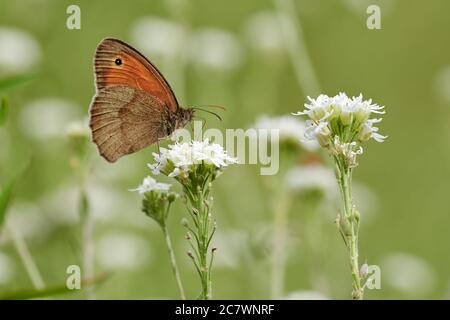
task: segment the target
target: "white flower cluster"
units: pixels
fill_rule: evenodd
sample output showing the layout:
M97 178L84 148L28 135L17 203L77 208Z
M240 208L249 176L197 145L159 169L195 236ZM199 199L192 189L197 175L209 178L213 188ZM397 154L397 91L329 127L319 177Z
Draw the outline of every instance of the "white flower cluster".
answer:
M136 188L134 189L130 189L130 191L136 191L140 193L138 194L144 194L148 192L155 191L160 191L165 192L169 191L169 190L171 186L170 184L161 183L157 182L153 177L147 176L148 177L144 178L143 183Z
M362 95L350 98L344 93L340 93L332 98L326 95L321 95L315 99L308 97L309 103L305 104L306 109L293 115L305 115L309 117L305 137L312 140L317 140L320 145L328 149L335 155L339 155L343 156L351 167L356 165L356 156L364 152L359 143L372 139L378 142L383 142L387 137L378 133L378 128L373 125L380 122L382 118L370 118L372 114L385 114L384 107L372 103L371 99L364 101Z
M209 142L209 138L202 141L193 141L182 143L176 143L171 145L167 148L160 148L160 153L153 153L156 163L154 164L148 164L149 167L155 175L162 173L170 177L187 176L189 173L194 171L200 165L205 165L214 170L218 170L231 164L237 163L237 159L229 156L222 146L218 144Z
M279 130L279 138L280 142L288 141L292 141L298 144L307 150L312 151L316 150L319 147L316 141L309 139L305 139L306 123L303 121L291 116L270 117L266 115L263 115L256 120L254 127L256 129L266 129L268 130L275 129Z

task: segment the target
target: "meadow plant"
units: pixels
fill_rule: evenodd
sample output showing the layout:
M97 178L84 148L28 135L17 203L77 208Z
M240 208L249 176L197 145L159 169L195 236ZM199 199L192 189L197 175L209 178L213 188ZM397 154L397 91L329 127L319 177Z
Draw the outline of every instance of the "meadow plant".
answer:
M308 97L309 103L305 104L306 109L293 115L305 115L310 119L306 122L308 126L304 136L309 139L317 140L321 146L327 150L334 160L336 177L340 189L342 201L342 213L337 215L336 224L348 250L349 259L352 277L353 299L363 299L364 289L367 275L358 263L358 246L360 214L353 203L352 196L352 177L353 169L358 165L357 157L363 154L362 143L371 139L382 143L386 137L379 134L378 129L374 125L382 120L381 118L371 118L372 114L384 114L384 107L373 103L372 100L363 100L362 95L350 98L344 93L340 93L332 98L323 94L315 99Z
M155 182L157 181L149 176L143 179L143 183L135 189L131 189L130 191L136 191L143 196L142 203L142 211L150 218L157 222L163 232L171 263L174 276L179 290L180 296L183 300L186 298L181 279L180 273L178 268L169 233L166 223L170 209L171 204L175 201L178 196L177 193L169 191L171 186L170 184Z
M193 226L191 226L187 219L183 219L183 225L188 231L186 237L193 251L188 251L188 255L192 260L201 280L201 292L199 299L211 299L211 268L213 263L215 248L210 249L210 244L216 228L216 223L212 216L213 200L210 194L211 192L212 184L221 173L224 168L231 164L237 163L237 159L230 157L222 146L206 139L202 141L193 141L169 145L168 148L160 148L160 152L154 154L155 164L148 164L154 175L162 174L175 179L181 184L187 207Z
M308 141L303 139L306 128L306 122L293 116L281 116L277 117L261 116L255 121L254 128L261 129L278 130L278 142L280 153L280 163L278 175L267 177L265 182L271 195L270 199L273 213L273 235L271 245L271 298L277 299L282 297L284 293L285 272L287 260L287 255L286 251L289 231L289 212L292 206L292 200L284 182L286 174L299 160L301 156L314 152L319 146L316 141Z
M82 262L84 273L87 279L93 280L95 271L94 268L94 242L93 238L94 228L94 220L90 210L90 204L88 194L86 190L86 180L90 169L89 156L89 144L90 134L86 121L71 122L66 129L66 135L69 145L70 152L69 165L76 175L77 185L79 189L78 210L80 225L82 249ZM94 299L93 286L86 286L84 292L86 299Z

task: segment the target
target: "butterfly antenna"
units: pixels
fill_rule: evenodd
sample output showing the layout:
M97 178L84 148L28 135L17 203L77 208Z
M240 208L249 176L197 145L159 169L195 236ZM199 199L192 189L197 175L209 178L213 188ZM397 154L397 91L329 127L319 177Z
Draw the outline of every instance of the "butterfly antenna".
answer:
M189 106L192 108L198 107L213 108L220 109L224 111L226 111L227 110L225 106L217 105L197 105L195 106Z
M196 107L192 107L192 109L197 110L199 110L210 114L215 116L216 117L221 121L223 121L223 120L217 113L207 110L206 110L202 108Z

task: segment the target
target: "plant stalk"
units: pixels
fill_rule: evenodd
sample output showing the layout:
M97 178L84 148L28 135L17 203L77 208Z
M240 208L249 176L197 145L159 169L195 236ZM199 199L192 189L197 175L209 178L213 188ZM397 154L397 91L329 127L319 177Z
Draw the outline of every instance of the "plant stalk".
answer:
M340 187L343 204L343 215L338 217L338 227L341 234L347 247L352 278L352 298L355 300L363 300L363 288L361 284L361 277L359 271L359 258L358 247L359 225L359 217L353 205L352 200L351 185L352 187L352 169L344 165L338 163L338 183Z
M163 225L165 226L162 226L162 230L164 234L165 239L171 262L172 268L173 273L177 284L179 293L182 300L185 300L186 298L182 283L180 274L173 249L167 226Z

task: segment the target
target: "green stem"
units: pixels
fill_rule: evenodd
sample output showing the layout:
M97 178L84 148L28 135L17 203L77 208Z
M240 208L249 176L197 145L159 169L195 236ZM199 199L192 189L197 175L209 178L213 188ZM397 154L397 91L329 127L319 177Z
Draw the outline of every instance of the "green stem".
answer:
M30 252L28 247L19 230L15 227L10 220L6 225L10 233L15 247L24 266L31 281L33 285L36 290L42 290L45 288L45 284L41 274Z
M349 257L349 261L352 277L352 287L353 291L352 296L354 300L363 300L363 288L361 284L361 279L359 271L359 265L358 258L359 260L358 245L359 223L359 216L357 215L352 202L351 186L352 180L352 169L346 166L341 164L337 160L338 170L338 182L340 187L343 204L343 215L339 218L338 225L342 236L347 247Z
M288 193L285 191L280 194L278 202L275 209L274 224L275 228L272 246L271 281L271 293L272 299L278 299L283 295L284 287L285 270L286 260L286 244L288 229L288 213L290 205L289 197Z
M82 158L78 170L78 183L80 191L78 212L80 221L82 249L82 258L83 270L86 278L93 279L95 274L94 259L94 219L91 213L89 200L86 188L86 182L88 167L87 158ZM95 299L94 287L91 284L87 284L83 291L86 300L91 300Z
M197 192L191 193L188 198L191 203L191 209L194 209L196 213L192 215L196 226L197 254L198 252L197 262L201 285L201 293L199 298L203 300L207 300L211 299L211 278L210 274L211 264L212 261L208 261L208 251L212 234L211 227L211 223L209 215L209 208L205 201L209 193L202 190L198 190L194 188Z
M165 239L171 262L172 268L173 273L177 284L181 299L185 301L186 298L182 283L179 270L177 264L171 241L167 227L165 225L161 227L164 234Z

